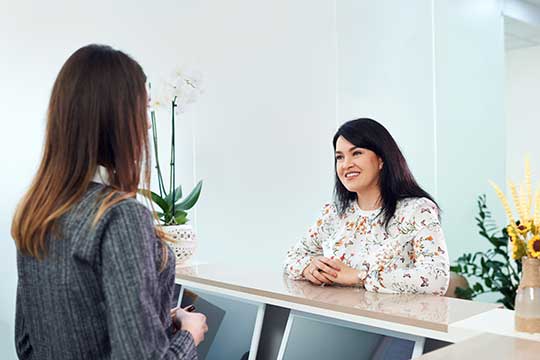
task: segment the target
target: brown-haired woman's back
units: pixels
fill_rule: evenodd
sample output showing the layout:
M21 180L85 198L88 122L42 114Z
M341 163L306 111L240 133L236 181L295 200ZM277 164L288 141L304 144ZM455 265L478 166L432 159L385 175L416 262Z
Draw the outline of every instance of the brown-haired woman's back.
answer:
M16 210L12 226L12 234L17 246L18 279L16 313L16 350L21 359L197 359L196 345L202 340L207 329L205 315L188 313L181 309L171 311L174 282L174 256L164 240L157 235L150 211L135 199L140 182L148 189L150 176L150 160L148 146L145 76L139 64L125 54L108 46L90 45L77 50L63 66L54 84L49 105L43 158L33 182Z
M174 277L174 257L170 255L164 271L158 272L163 260L160 241L155 234L152 218L148 210L134 199L126 199L107 209L96 225L92 224L105 189L104 185L92 182L85 194L58 222L61 233L57 236L50 234L45 241L49 254L42 260L22 255L18 255L18 272L19 278L17 294L16 334L17 352L21 358L44 359L170 359L191 359L196 357L195 342L187 332L181 332L169 339L166 329L171 326L170 312Z

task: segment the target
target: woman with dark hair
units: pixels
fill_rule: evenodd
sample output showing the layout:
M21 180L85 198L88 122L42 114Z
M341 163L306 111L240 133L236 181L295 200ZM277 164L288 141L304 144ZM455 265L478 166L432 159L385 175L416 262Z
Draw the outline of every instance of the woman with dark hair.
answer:
M189 313L182 309L171 309L175 274L174 255L166 243L164 233L155 227L151 212L135 199L140 182L148 189L151 165L149 156L146 78L140 65L123 52L102 45L90 45L77 50L65 63L59 73L53 87L48 110L45 143L41 163L30 187L18 206L12 224L12 236L16 242L18 275L15 340L19 359L197 359L196 347L207 331L206 320L203 314Z
M398 146L388 131L381 124L371 119L364 118L346 122L338 130L333 139L335 154L335 203L323 205L322 214L308 231L308 235L288 251L284 270L292 279L305 279L316 285L333 284L364 287L370 291L385 293L426 293L444 295L447 289L449 280L449 260L445 241L439 219L439 209L432 197L417 184Z

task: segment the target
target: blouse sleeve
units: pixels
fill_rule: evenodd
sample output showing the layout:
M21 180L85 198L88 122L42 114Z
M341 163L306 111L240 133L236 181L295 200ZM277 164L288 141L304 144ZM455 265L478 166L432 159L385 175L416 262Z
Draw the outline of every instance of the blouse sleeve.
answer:
M313 226L308 229L307 233L298 243L291 247L287 253L286 259L284 265L284 270L288 277L296 280L303 279L303 271L309 264L313 257L323 255L323 249L322 245L324 240L330 237L334 231L334 222L336 221L337 211L334 204L325 204L320 215Z
M420 198L414 207L411 222L413 233L411 241L412 249L406 253L401 253L394 261L402 261L408 256L414 264L409 268L404 269L393 266L392 262L385 264L380 264L374 269L370 269L365 284L366 290L382 293L425 293L439 295L444 295L448 287L449 279L449 259L445 239L438 216L438 207L428 199Z

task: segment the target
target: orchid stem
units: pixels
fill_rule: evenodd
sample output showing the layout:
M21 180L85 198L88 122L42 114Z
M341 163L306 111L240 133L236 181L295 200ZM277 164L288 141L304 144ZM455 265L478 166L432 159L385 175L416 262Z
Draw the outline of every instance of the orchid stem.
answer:
M154 152L156 164L155 169L156 167L158 178L158 185L161 198L162 197L163 197L165 193L165 189L162 175L159 162L158 145L158 140L156 120L155 113L154 111L151 111L151 119L153 138Z
M175 195L176 197L175 190L176 186L175 185L175 113L176 101L177 97L175 96L173 100L171 105L172 109L172 115L171 138L171 150L170 173L171 171L170 178L170 191L172 202L171 206L172 216L171 221L176 224L175 213Z

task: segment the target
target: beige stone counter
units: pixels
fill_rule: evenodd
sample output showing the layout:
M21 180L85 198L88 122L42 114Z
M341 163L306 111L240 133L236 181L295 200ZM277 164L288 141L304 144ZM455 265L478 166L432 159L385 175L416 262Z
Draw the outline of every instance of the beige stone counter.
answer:
M529 340L492 334L484 334L472 338L423 355L418 358L424 360L437 360L441 359L448 360L481 359L528 360L535 360L540 358L540 342Z
M449 326L454 323L499 307L499 305L482 303L431 295L395 295L371 293L362 289L345 287L329 286L324 287L316 286L304 281L293 281L283 276L281 269L269 270L261 270L223 265L206 264L177 269L177 283L196 284L210 287L214 291L233 292L237 295L244 295L248 298L257 297L269 303L294 309L300 307L304 311L306 307L322 316L329 312L334 315L340 313L342 319L356 316L441 332L448 332Z

